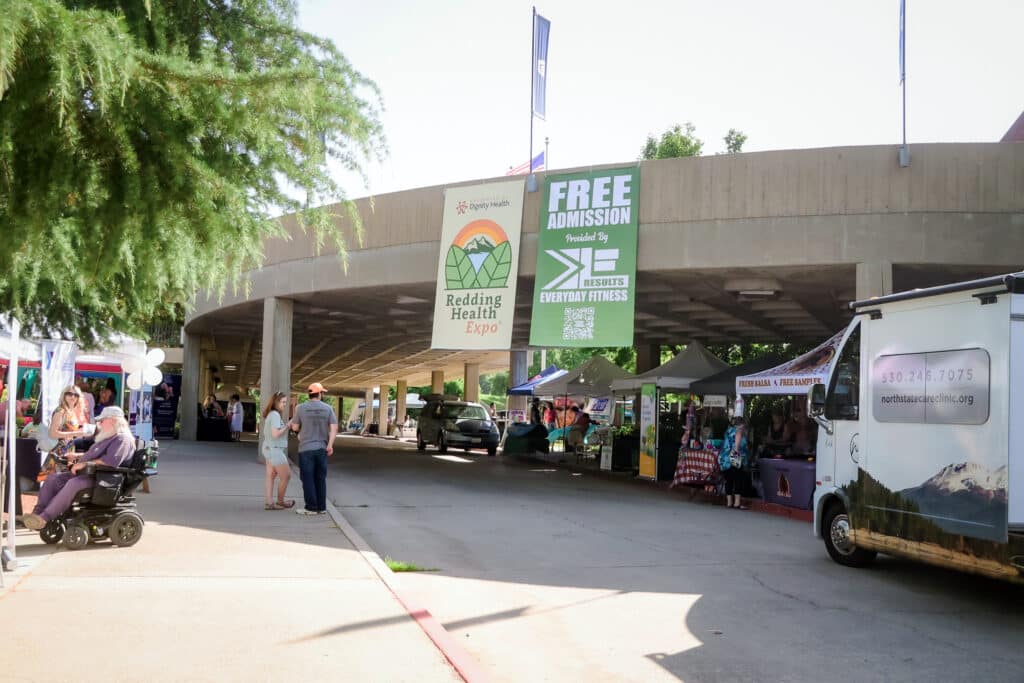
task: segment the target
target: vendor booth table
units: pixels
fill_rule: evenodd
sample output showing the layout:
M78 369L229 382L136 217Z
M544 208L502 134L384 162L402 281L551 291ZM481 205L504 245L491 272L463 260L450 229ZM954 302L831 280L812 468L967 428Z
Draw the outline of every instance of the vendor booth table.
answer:
M838 347L844 332L840 332L805 354L795 359L774 367L750 374L736 376L735 391L736 396L749 395L803 396L810 386L826 381L836 360ZM792 453L790 458L758 458L757 467L764 501L798 509L811 509L816 482L816 464L808 453Z
M683 485L702 487L707 493L714 493L717 489L721 476L719 464L719 451L710 449L683 449L680 453L671 487Z
M811 510L816 481L815 477L816 463L805 459L791 459L759 458L758 463L764 501L801 509Z

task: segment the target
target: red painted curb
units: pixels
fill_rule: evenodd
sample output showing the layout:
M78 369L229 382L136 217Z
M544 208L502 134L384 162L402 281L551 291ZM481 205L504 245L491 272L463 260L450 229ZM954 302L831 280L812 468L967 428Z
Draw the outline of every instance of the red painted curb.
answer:
M420 627L462 679L468 683L485 683L491 679L476 661L426 608L420 605L398 585L395 575L337 509L329 499L326 506L328 514L338 527L373 570L408 614ZM297 470L293 462L292 470Z
M479 664L437 620L426 608L417 603L410 593L405 592L395 579L395 575L335 507L332 503L328 502L328 512L344 535L348 538L410 616L422 629L464 681L468 683L483 683L489 680L489 676L483 671Z

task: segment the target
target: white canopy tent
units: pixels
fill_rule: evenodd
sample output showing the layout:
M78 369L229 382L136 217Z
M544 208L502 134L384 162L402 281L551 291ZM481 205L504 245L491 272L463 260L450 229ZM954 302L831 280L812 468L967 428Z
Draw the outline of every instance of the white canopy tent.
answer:
M691 383L709 376L728 368L728 364L717 357L699 342L695 341L689 344L684 351L656 368L634 376L614 381L611 386L616 393L623 393L640 390L643 384L655 384L663 391L683 391L688 389Z
M611 395L613 381L633 378L632 374L620 368L602 356L595 356L573 370L561 376L536 385L533 392L534 396L576 396L599 397Z
M736 395L766 394L775 395L797 395L805 393L811 385L826 382L836 361L839 346L845 330L838 333L810 351L793 360L761 372L736 377Z
M21 361L39 361L41 357L40 345L32 340L22 338L20 334L14 335L13 330L15 323L4 317L0 317L0 360L10 360L16 357Z

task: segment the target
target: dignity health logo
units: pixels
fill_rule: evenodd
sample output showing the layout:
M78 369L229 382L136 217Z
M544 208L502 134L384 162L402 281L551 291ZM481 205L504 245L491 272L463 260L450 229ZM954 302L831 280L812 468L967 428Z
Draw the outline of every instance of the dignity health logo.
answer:
M446 256L445 267L446 289L451 290L504 288L507 284L512 262L512 252L507 235L497 223L488 219L477 219L464 226L455 237Z

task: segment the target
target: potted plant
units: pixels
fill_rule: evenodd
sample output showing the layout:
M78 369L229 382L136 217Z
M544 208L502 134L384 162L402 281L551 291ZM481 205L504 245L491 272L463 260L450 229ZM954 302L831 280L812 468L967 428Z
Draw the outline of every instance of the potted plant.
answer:
M612 469L618 471L636 470L638 464L640 443L638 425L629 424L612 428Z

